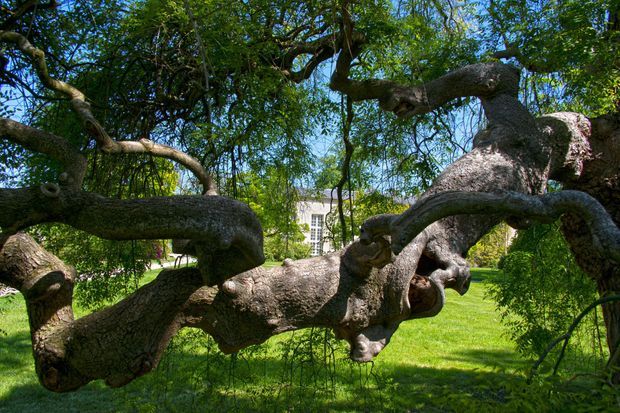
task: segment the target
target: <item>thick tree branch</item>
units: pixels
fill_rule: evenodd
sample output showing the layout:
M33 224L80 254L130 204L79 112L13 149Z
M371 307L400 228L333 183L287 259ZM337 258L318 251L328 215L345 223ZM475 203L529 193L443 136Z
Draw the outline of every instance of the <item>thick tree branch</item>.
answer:
M445 217L466 214L481 214L485 215L500 214L506 217L524 218L544 222L553 222L565 213L577 214L586 222L601 253L610 257L620 263L620 231L603 206L595 199L584 192L567 190L538 196L531 196L514 192L497 193L465 192L457 191L440 193L426 198L414 205L401 215L385 216L369 220L361 226L365 239L373 239L378 236L391 235L393 251L397 254L413 239L429 225Z
M177 273L167 273L118 304L75 321L71 307L73 285L75 278L75 270L65 265L54 256L43 249L26 234L18 234L2 240L0 252L0 281L19 289L25 296L30 321L32 342L36 371L41 383L50 390L59 392L74 390L95 379L104 378L109 386L120 386L149 371L156 366L168 342L180 326L179 311L192 293L202 285L202 277L196 269L191 280L176 278Z
M376 99L384 110L393 112L400 117L407 117L427 113L458 97L474 96L487 99L503 94L516 97L518 89L518 72L512 67L498 63L482 63L466 66L451 72L439 78L418 86L408 86L385 80L373 79L360 81L349 79L350 68L352 60L360 53L364 38L355 31L352 35L350 49L343 48L339 56L335 71L332 75L330 86L333 90L339 91L351 97L354 101Z
M29 313L36 370L42 384L50 390L59 392L73 390L93 380L103 378L109 386L121 386L155 368L170 338L183 326L200 328L212 335L223 351L232 352L285 331L314 326L332 327L339 338L346 339L351 345L351 357L358 361L369 361L386 346L402 320L421 317L431 309L443 306L443 285L414 274L425 242L424 236L419 238L392 265L385 262L381 270L369 268L364 275L357 273L369 256L375 255L377 246L365 246L355 243L345 251L300 261L269 269L257 268L238 275L216 288L204 287L202 274L195 268L163 271L157 279L115 305L77 320L72 319L71 296L75 272L39 246L26 234L18 234L4 239L0 246L0 281L20 290L24 294ZM215 271L224 262L213 260L210 268Z
M12 43L16 45L20 51L30 59L43 85L48 88L64 95L70 100L73 109L83 122L86 130L95 140L98 146L103 152L111 154L126 153L145 153L172 160L186 167L198 178L203 187L203 192L209 194L216 194L217 190L215 182L196 159L180 151L168 146L155 143L147 139L142 139L138 141L116 141L112 139L94 116L83 92L68 83L52 78L48 71L44 52L34 47L25 37L18 33L0 30L0 41Z
M65 139L52 134L20 123L9 119L0 117L0 139L6 139L16 143L27 149L47 155L61 164L64 169L60 176L61 183L73 189L78 189L81 187L86 168L86 158L81 154L71 145Z
M4 211L0 218L0 225L6 233L13 233L38 223L51 222L64 223L102 238L117 240L144 239L168 239L175 238L192 240L199 265L208 285L213 285L233 275L254 267L264 262L261 226L254 213L244 203L218 196L181 196L123 200L106 198L96 194L49 187L50 188L0 189L0 210ZM215 260L220 264L216 270L206 272L211 260Z

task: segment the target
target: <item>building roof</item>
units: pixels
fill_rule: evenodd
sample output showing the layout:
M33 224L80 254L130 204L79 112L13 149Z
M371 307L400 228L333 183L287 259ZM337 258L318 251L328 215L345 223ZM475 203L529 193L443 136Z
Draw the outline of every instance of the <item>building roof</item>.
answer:
M325 200L338 200L338 195L336 189L329 189L317 190L302 188L298 188L298 193L302 199ZM349 199L349 192L343 189L343 199ZM353 198L355 198L355 193L353 190Z

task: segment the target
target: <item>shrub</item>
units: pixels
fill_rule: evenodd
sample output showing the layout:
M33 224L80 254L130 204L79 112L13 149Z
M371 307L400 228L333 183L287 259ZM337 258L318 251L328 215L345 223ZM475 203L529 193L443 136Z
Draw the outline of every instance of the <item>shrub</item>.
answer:
M490 294L496 302L503 321L510 329L510 335L517 345L518 350L525 355L540 355L552 339L564 333L577 314L597 297L595 286L578 267L559 229L558 223L548 225L537 225L519 233L509 250L509 254L502 260L502 273L491 280Z

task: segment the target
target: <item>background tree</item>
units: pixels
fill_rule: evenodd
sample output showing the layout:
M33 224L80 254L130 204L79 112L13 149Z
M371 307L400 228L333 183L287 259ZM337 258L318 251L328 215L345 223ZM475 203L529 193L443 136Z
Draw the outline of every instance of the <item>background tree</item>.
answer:
M471 266L488 267L497 268L499 263L508 252L508 249L511 245L515 232L514 230L504 223L500 223L479 240L477 244L468 251L467 258Z

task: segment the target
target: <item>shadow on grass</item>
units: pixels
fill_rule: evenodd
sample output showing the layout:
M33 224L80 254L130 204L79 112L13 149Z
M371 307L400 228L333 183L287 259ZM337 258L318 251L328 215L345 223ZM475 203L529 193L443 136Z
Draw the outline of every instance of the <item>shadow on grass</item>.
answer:
M475 402L494 410L502 406L506 399L506 383L524 384L523 377L514 374L460 369L437 369L425 367L405 366L392 363L359 364L340 359L310 358L303 356L286 361L281 358L271 356L260 347L245 355L227 356L215 351L205 354L196 355L196 346L204 343L192 343L193 348L176 348L165 356L157 370L119 389L106 388L100 380L72 393L54 394L38 385L32 371L32 382L14 386L0 403L0 412L140 412L250 411L463 411L464 406ZM506 361L505 355L500 353L470 352L459 357L497 359ZM12 340L21 346L22 337ZM345 354L336 353L337 358Z
M496 276L501 273L501 270L493 268L470 268L471 278L471 282L484 282Z
M533 362L520 358L515 357L515 352L506 350L478 349L471 349L447 354L443 358L448 360L463 361L482 365L500 370L524 371L529 368L530 368Z
M0 371L5 372L9 369L22 368L26 367L33 362L32 361L31 352L31 339L29 333L25 332L19 332L19 333L7 335L0 334Z

